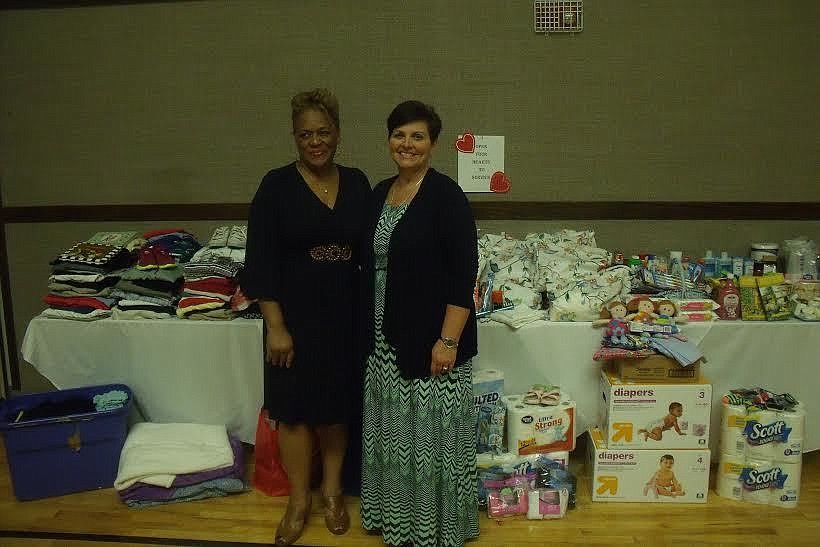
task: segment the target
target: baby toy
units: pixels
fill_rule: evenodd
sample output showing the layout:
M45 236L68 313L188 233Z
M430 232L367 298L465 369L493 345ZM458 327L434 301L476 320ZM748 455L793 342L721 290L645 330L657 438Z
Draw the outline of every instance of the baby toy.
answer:
M630 332L627 320L627 307L623 302L616 300L608 304L607 307L601 310L601 319L593 321L593 327L606 326L604 336L609 337L612 343L628 344L628 340L625 336Z
M627 320L638 322L649 323L658 318L657 307L655 303L647 296L639 296L632 299L627 305L627 309L630 313L626 317Z

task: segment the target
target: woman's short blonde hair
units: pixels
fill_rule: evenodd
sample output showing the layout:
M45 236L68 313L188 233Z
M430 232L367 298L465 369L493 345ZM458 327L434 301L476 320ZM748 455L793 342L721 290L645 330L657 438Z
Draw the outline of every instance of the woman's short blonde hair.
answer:
M293 121L306 110L317 110L325 113L333 122L338 130L340 127L338 99L331 91L325 88L317 88L312 90L298 93L291 99L292 115Z

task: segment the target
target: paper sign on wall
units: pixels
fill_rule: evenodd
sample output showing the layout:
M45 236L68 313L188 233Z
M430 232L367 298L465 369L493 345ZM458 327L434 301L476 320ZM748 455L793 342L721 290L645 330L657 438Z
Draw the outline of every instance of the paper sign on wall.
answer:
M510 182L504 173L504 136L483 136L466 133L458 136L456 147L458 153L458 182L464 192L507 192L510 188Z

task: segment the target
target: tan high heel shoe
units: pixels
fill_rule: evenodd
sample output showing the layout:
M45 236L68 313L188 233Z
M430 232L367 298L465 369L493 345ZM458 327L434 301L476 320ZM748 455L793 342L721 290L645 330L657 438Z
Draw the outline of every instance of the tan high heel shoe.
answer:
M334 535L341 535L346 533L350 526L350 518L345 506L343 494L335 496L323 496L324 508L324 516L327 529Z
M312 500L309 498L306 507L300 511L292 508L289 502L286 511L277 528L275 538L275 545L280 546L290 545L298 540L303 531L311 511Z

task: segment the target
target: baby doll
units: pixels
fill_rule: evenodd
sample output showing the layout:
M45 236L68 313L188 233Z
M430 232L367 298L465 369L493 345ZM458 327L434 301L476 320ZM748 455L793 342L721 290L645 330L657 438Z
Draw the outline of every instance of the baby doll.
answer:
M654 322L658 324L673 325L677 323L686 323L686 318L677 315L677 308L673 302L669 300L663 300L656 303L656 306L658 317Z
M659 469L654 474L644 487L644 496L651 492L657 497L659 496L672 497L681 496L685 495L682 485L678 482L672 469L674 462L673 456L669 454L665 454L660 459Z
M628 340L625 335L629 333L629 327L626 319L627 313L627 306L622 302L618 300L608 303L607 307L601 310L601 319L593 321L593 326L602 326L606 325L604 336L610 338L611 343L628 344Z
M647 296L634 297L628 304L626 309L631 313L625 317L626 319L632 321L646 323L650 323L658 317L656 304Z
M665 417L649 423L645 429L639 429L637 434L644 434L645 441L649 438L658 441L662 440L662 436L663 432L670 429L674 429L679 435L686 435L681 430L677 420L682 416L682 404L678 402L673 402L668 406L669 413Z

